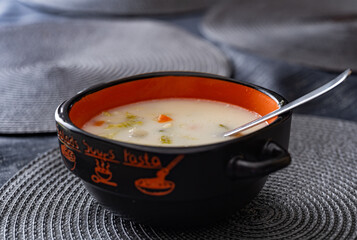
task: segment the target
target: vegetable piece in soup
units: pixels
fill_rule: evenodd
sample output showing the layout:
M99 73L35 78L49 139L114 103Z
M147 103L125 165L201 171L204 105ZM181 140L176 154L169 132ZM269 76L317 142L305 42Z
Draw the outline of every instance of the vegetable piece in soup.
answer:
M105 111L92 119L83 126L84 130L96 135L115 140L143 145L166 146L191 146L208 144L227 140L227 137L223 137L223 133L234 128L260 117L260 115L256 113L237 106L221 102L200 99L178 98L169 98L156 100L144 101L122 106ZM244 131L243 134L249 133L265 126L268 123L263 123L251 129Z

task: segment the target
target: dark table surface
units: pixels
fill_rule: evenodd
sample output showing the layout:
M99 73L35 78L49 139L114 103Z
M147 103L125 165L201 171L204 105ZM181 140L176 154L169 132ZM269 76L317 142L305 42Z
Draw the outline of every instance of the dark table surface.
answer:
M277 60L269 59L236 49L230 47L223 44L215 43L230 59L233 69L232 78L250 82L273 90L279 93L289 100L292 100L314 89L338 75L338 73L309 68L301 66L288 64ZM58 146L56 134L0 135L0 187L24 166L40 154ZM295 110L295 113L315 115L353 121L357 121L357 109L355 105L357 98L357 75L352 75L345 83L333 91ZM36 21L44 21L55 16L24 7L8 1L0 0L0 10L2 6L6 9L0 15L0 24L13 24L22 22L26 19L33 19ZM180 26L199 37L204 38L199 30L201 20L204 12L196 12L187 14L155 17L149 17L151 18L168 22Z

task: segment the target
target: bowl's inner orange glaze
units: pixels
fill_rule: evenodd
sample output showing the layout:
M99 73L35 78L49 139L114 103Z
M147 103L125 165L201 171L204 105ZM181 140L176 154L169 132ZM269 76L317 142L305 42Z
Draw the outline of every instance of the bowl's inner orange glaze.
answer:
M224 102L236 105L257 113L263 116L279 108L279 104L271 97L255 89L239 84L227 81L195 76L160 76L127 82L115 85L90 94L84 97L74 104L70 110L69 116L74 125L80 128L87 122L95 116L106 110L120 106L141 101L156 99L171 98L196 98L212 100ZM277 118L274 118L268 121L270 123Z

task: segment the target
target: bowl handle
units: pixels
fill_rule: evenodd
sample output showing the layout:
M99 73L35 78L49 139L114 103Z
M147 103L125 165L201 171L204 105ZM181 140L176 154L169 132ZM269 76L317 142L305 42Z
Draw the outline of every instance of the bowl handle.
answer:
M239 155L235 156L229 160L227 167L227 173L230 178L234 180L239 179L244 179L256 177L260 177L265 176L271 173L281 169L289 165L291 161L291 157L289 153L282 147L273 141L269 139L263 146L258 157L253 157L245 155Z

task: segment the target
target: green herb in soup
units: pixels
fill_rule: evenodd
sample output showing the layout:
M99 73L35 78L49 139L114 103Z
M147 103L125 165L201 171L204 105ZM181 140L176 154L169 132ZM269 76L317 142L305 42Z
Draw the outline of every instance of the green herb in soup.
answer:
M103 111L102 114L103 116L107 116L108 117L112 116L112 114L106 111Z
M135 115L128 112L126 112L126 118L129 119L136 119L139 117Z
M129 121L125 121L117 124L109 124L106 128L106 129L117 128L127 128L132 127L136 125L140 125L144 123L141 121L137 121L127 120Z
M163 144L171 144L171 140L169 136L166 136L164 135L160 137L160 142Z
M144 145L165 146L191 146L207 144L224 141L231 138L223 137L223 133L232 128L242 125L261 116L256 113L237 106L221 102L200 99L178 98L165 99L145 101L118 107L103 112L86 123L83 128L84 130L100 136L120 141ZM254 128L244 131L245 134L256 130L266 125L266 122Z
M230 129L228 127L222 124L220 124L218 125L228 131Z

